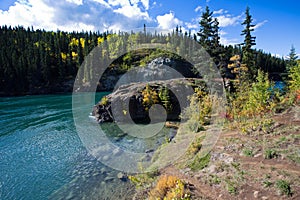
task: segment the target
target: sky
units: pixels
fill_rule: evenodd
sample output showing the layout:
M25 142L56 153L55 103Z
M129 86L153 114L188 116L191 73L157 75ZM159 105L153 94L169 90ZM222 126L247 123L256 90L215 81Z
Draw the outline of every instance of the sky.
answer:
M242 43L243 38L240 34L243 29L242 23L245 18L244 14L247 6L249 6L255 28L252 36L256 36L256 49L262 49L266 52L280 57L287 56L293 44L296 49L296 53L300 53L300 0L238 0L0 0L0 25L5 25L31 27L35 29L70 31L98 31L102 32L107 30L122 31L133 30L137 28L142 28L145 23L147 27L154 27L158 29L171 30L175 29L177 25L182 27L184 31L190 30L194 33L199 30L199 23L202 13L207 5L214 12L213 16L217 18L220 24L221 43L225 45Z

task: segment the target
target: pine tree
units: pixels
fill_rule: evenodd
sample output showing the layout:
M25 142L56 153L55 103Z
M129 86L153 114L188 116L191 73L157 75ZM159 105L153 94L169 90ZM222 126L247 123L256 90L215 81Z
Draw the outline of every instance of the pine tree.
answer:
M245 13L246 17L242 25L244 25L245 29L243 30L241 35L245 36L244 37L244 41L242 44L242 64L244 64L246 68L247 67L249 71L248 76L249 74L249 78L254 78L254 77L256 73L254 57L254 50L253 52L252 46L256 45L255 41L256 37L253 37L250 33L254 31L254 26L256 26L252 24L253 20L251 15L250 14L249 10L250 10L248 6Z
M287 65L287 69L288 71L293 67L297 65L297 61L298 57L296 53L295 46L294 48L293 44L290 50L290 52L288 56Z
M208 6L207 5L204 13L203 13L201 17L201 21L199 22L200 26L200 30L197 34L199 38L199 42L204 49L208 52L217 66L218 66L222 65L222 61L224 61L226 56L225 55L225 49L220 45L219 24L217 18L213 18L213 12L210 11Z
M225 59L225 52L221 45L220 44L219 26L219 23L216 17L213 22L212 32L211 47L211 56L212 56L214 61L217 66L220 66L222 61Z
M199 42L202 46L202 47L206 49L208 53L211 53L210 49L211 45L211 37L213 36L212 31L213 33L213 19L212 14L214 13L210 11L208 6L207 5L204 13L202 13L201 20L199 23L200 25L200 29L198 33L197 34L200 38L199 37Z
M219 29L219 23L216 17L213 22L212 33L212 43L213 47L218 48L220 46L220 42Z

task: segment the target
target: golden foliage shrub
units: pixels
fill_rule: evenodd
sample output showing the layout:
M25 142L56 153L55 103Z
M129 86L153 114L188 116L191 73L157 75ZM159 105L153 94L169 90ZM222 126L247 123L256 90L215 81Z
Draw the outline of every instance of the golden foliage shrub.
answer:
M152 88L151 87L148 83L145 88L142 92L143 98L143 104L145 108L145 110L147 110L154 104L158 103L159 101L159 97L156 91Z
M185 185L183 181L182 181L178 178L174 176L169 176L165 175L160 177L156 185L149 193L149 200L170 200L183 199L187 200L190 199L188 189L185 188Z

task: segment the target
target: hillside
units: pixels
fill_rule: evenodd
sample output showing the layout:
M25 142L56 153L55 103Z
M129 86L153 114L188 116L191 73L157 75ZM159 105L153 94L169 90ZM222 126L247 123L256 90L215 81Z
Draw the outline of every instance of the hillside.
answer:
M187 160L186 155L179 159L174 165L163 168L157 172L158 176L154 180L161 180L165 177L176 177L183 181L186 185L185 192L190 195L188 199L282 199L299 199L300 195L299 189L300 181L300 159L299 155L300 141L300 107L296 106L282 113L276 114L271 117L274 121L267 132L259 128L252 130L247 134L237 130L232 130L227 126L221 134L217 143L210 153L210 160L202 159L203 165L197 169L192 169L186 166ZM158 181L154 181L151 188L137 189L136 199L145 199L153 189ZM142 180L152 180L152 175L148 173L148 178ZM163 186L160 191L163 193Z

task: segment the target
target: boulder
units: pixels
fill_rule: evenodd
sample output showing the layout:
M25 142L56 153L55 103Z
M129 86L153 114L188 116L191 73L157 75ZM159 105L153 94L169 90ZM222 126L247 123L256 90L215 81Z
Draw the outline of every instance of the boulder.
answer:
M126 181L128 177L127 176L125 173L121 172L120 171L117 175L117 178L121 180L122 181Z

